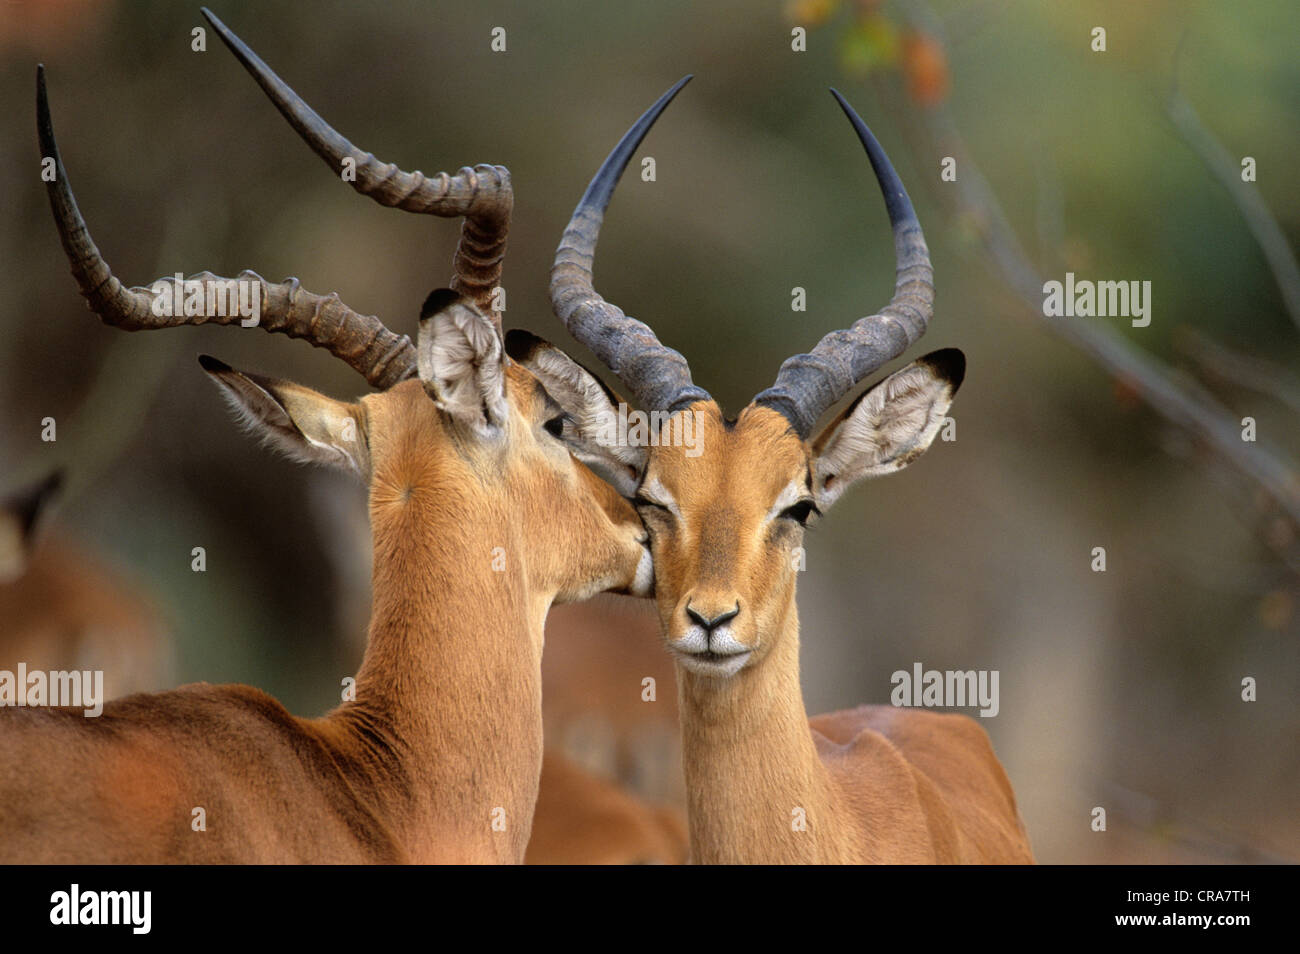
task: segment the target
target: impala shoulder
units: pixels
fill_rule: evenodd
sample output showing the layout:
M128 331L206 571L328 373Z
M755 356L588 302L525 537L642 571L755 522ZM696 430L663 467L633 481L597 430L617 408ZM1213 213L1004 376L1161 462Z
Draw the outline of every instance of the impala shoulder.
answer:
M964 714L917 708L882 705L868 705L829 714L844 731L853 726L860 731L875 731L903 745L925 741L938 744L953 743L975 748L992 748L990 737L978 720Z

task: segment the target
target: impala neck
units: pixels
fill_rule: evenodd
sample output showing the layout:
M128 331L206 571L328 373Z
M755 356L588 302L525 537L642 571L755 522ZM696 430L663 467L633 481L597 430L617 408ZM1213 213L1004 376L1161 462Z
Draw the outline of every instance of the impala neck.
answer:
M550 596L530 592L524 577L525 562L510 527L471 525L453 520L429 521L429 513L458 513L444 486L419 487L384 500L372 494L371 513L374 538L373 605L367 650L357 677L356 698L332 715L345 729L373 781L373 791L364 794L381 806L377 813L417 861L522 861L528 839L540 772L542 744L540 661L543 623Z
M677 665L683 744L683 760L688 799L692 862L698 863L789 863L830 861L835 839L818 836L835 825L829 782L809 729L799 681L797 610L792 597L770 654L730 679L721 680L698 676Z

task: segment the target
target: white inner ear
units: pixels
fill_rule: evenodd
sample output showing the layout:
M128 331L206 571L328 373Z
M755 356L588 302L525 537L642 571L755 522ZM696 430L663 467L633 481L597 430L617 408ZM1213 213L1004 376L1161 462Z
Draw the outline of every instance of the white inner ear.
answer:
M544 343L532 350L523 362L570 418L565 424L562 439L576 458L625 496L633 496L649 453L644 446L633 446L619 439L618 409L598 380L580 365L558 349Z
M617 409L600 383L580 365L555 348L539 348L533 353L532 368L548 391L572 419L574 435L588 453L606 455L623 464L639 468L644 462L646 452L644 447L632 447L610 439L616 432Z
M346 405L331 400L313 392L299 393L295 388L279 395L286 409L308 447L307 459L319 463L328 463L352 470L364 477L368 469L368 452L358 422Z
M917 363L902 369L872 388L849 414L837 424L821 455L815 462L814 475L819 505L824 508L834 502L850 484L860 479L879 476L900 470L923 453L938 434L952 401L952 386L924 364Z
M508 415L500 338L489 321L461 301L452 304L421 322L417 354L419 375L440 407L451 416L473 427L476 431L497 433L504 425Z

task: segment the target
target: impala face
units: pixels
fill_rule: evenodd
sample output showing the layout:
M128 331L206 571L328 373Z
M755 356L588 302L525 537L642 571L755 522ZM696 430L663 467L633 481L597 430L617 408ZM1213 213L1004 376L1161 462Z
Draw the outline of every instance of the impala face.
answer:
M553 594L557 601L581 600L608 589L646 596L654 579L645 529L630 503L571 454L560 438L564 412L533 374L504 356L500 340L488 319L451 291L431 295L419 328L420 380L408 380L354 403L337 401L297 384L240 372L206 356L201 363L251 430L294 459L337 467L356 474L370 486L376 541L418 532L446 553L452 540L463 541L488 564L497 548L522 556L532 589Z
M748 407L735 422L725 422L716 403L700 402L684 413L694 414L704 452L692 458L683 447L652 448L643 480L634 500L651 537L656 569L655 595L667 648L686 669L701 675L728 678L770 651L761 634L776 632L793 595L798 548L802 545L803 527L815 509L808 458L803 443L779 414L762 407Z
M667 646L681 664L694 674L725 678L761 661L791 627L797 571L802 565L803 529L836 502L847 486L860 479L894 472L919 457L936 437L964 373L964 357L951 348L926 356L869 389L810 443L801 439L784 416L764 404L750 404L733 423L726 422L715 402L699 402L691 407L706 453L690 458L680 447L650 447L635 503L649 532L655 563L655 594Z

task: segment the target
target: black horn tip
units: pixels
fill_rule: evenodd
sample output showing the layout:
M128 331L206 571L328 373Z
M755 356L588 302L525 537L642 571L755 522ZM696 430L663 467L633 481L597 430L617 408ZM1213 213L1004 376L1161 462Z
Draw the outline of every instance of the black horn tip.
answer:
M954 394L965 379L966 361L963 351L955 348L945 348L929 353L919 359L919 363L925 364L940 378L949 384Z
M68 188L60 153L54 133L43 64L37 64L37 122L38 142L42 160L50 156L55 160L56 174L54 178L46 183L48 193L52 195Z
M687 74L662 95L636 122L624 135L602 164L579 203L579 208L593 208L601 212L605 210L626 167L653 125L682 88L693 78L693 74Z
M421 308L419 317L422 320L440 312L462 298L460 294L449 288L439 288L430 293L425 300Z
M851 123L869 158L884 197L891 223L896 228L901 225L915 223L916 216L910 199L886 152L864 121L839 91L832 87L830 91Z
M201 15L221 34L225 34L230 31L219 18L208 8L205 6L200 8Z
M228 27L208 9L205 7L200 10L226 46L245 67L256 75L261 72L271 73L268 66Z
M53 139L51 115L50 114L44 64L38 64L36 73L37 91L37 111L38 131L43 151L48 151L48 145Z

